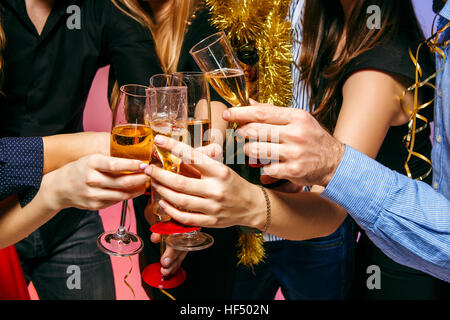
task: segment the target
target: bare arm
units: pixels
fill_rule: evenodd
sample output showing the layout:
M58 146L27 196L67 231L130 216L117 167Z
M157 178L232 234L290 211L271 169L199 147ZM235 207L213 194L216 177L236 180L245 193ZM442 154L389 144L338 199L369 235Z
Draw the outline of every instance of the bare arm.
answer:
M110 134L105 132L84 132L83 133L56 135L43 138L44 148L44 163L43 174L51 172L71 162L88 155L97 154L110 155Z
M385 73L374 71L361 71L351 76L346 82L343 89L343 104L338 119L334 134L338 140L356 149L372 158L376 157L383 142L390 126L402 124L408 122L408 117L400 107L399 97L405 88L400 79L396 79ZM304 195L298 198L299 203L293 203L293 207L299 207L303 217L310 222L310 227L320 230L333 222L338 223L347 215L341 207L322 198L318 195L325 189L321 186L314 186L311 195ZM289 228L289 224L281 220L292 222L289 210L284 209L275 214L271 232L281 235L283 228L290 229L295 233L295 228ZM412 103L412 96L406 96L405 103ZM290 237L290 233L285 235Z
M192 180L184 181L184 177L172 177L161 169L153 168L150 173L161 185L155 186L167 201L165 210L175 219L188 224L200 225L206 227L225 227L233 225L245 225L263 229L266 217L266 205L259 187L250 185L234 174L216 164L217 168L203 171L202 181L206 182L197 184ZM344 99L335 132L337 138L372 157L376 156L390 126L407 120L400 107L398 97L404 89L400 82L387 74L375 71L363 71L355 74L347 80L343 91ZM327 235L333 232L347 216L345 210L319 196L323 188L315 186L312 193L284 194L269 190L272 208L272 224L268 231L273 234L294 240L303 240ZM280 144L270 144L264 143L250 144L247 149L249 155L257 158L259 153L281 156L276 177L289 179L297 160L301 159L302 153L296 142L304 137L293 134L297 131L294 114L299 110L285 110L290 115L281 121L289 121L279 126ZM247 132L261 130L261 124L247 124L240 129L240 133L248 137L252 136ZM183 208L190 211L205 213L195 215L180 211L174 207ZM170 146L171 142L165 141L162 145ZM203 166L199 166L199 170L204 170ZM263 148L271 148L269 152ZM282 110L276 110L280 115Z
M80 159L47 174L43 177L40 190L29 204L22 208L18 202L18 198L14 196L0 202L0 248L11 245L21 240L49 220L62 209L72 207L91 210L98 210L112 205L121 201L136 197L144 193L146 184L149 180L148 176L143 173L143 169L146 165L136 160L113 158L101 155L92 155ZM121 175L124 171L136 172L135 174Z

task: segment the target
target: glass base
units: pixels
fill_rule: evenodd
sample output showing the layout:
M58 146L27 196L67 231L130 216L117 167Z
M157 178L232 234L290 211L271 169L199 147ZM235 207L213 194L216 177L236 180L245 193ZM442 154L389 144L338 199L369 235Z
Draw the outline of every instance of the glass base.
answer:
M141 238L135 234L126 232L120 235L117 231L110 231L102 233L97 239L97 245L101 251L105 253L113 256L126 257L135 255L142 251L143 247L143 242Z
M214 244L214 238L208 234L201 232L195 231L189 233L169 235L166 240L167 245L176 250L183 251L198 251L203 250L208 248Z
M170 221L166 222L163 222L157 223L151 226L150 231L154 233L162 234L163 235L182 234L200 230L200 227L196 227L186 226L175 221Z
M161 289L169 289L177 287L183 283L186 279L186 275L185 271L181 268L173 275L166 277L161 274L161 269L162 265L159 263L154 263L144 268L142 275L142 279L149 285L156 288Z

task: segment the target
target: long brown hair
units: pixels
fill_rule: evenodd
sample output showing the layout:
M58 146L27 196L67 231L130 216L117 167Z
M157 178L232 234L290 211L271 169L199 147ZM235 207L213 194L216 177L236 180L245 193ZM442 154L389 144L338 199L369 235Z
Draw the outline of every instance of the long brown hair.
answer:
M152 35L155 45L156 52L162 69L164 73L172 73L176 72L183 42L187 23L194 10L197 0L168 0L167 3L158 14L156 14L153 20L151 16L141 5L139 0L111 0L114 5L121 11L130 17L149 29ZM110 104L113 109L118 99L119 89L117 81L113 88L110 99Z
M339 114L341 100L337 99L341 94L342 87L340 86L344 69L351 60L368 50L384 42L388 41L400 31L414 43L424 38L414 11L411 0L356 0L352 11L347 21L342 5L339 0L306 0L303 27L302 55L299 64L302 74L302 78L311 90L310 103L310 111L315 107L314 115L328 130L333 131ZM369 16L367 10L372 4L380 8L380 28L369 29L367 23ZM342 36L345 40L341 52L337 55ZM326 79L324 87L320 87L322 77ZM405 51L405 57L409 54Z
M186 28L186 24L193 12L197 0L168 0L159 13L152 19L149 13L145 11L141 5L139 0L112 0L113 4L132 18L149 28L152 34L155 44L156 50L162 69L166 73L172 73L176 71L184 38Z

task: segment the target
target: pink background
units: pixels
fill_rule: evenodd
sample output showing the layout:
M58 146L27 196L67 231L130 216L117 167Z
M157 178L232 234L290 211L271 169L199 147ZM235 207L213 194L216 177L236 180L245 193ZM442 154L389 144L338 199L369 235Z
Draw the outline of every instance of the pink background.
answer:
M108 103L107 95L108 67L99 70L93 84L88 98L87 105L84 116L85 131L110 131L112 118ZM127 280L133 288L135 292L135 297L123 281L131 267L129 259L125 258L111 257L112 261L115 279L117 300L149 300L141 285L141 281L137 259L137 257L132 257L132 271ZM419 18L423 26L426 36L430 36L432 22L434 15L431 9L432 0L414 0L414 4ZM106 230L115 230L120 220L120 204L100 212ZM135 233L135 226L134 213L132 216L130 230ZM39 299L31 283L30 290L33 299ZM276 299L283 299L282 294L278 292Z

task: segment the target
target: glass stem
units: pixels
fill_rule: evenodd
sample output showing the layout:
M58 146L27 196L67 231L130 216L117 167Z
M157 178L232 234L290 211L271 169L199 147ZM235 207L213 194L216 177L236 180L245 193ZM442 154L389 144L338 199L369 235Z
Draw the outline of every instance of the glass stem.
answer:
M186 239L193 239L197 238L198 234L198 231L194 231L186 233L184 235L185 240Z
M122 202L122 208L121 215L120 226L117 232L118 235L124 236L126 233L125 223L126 221L126 216L128 204L127 200L126 200Z

